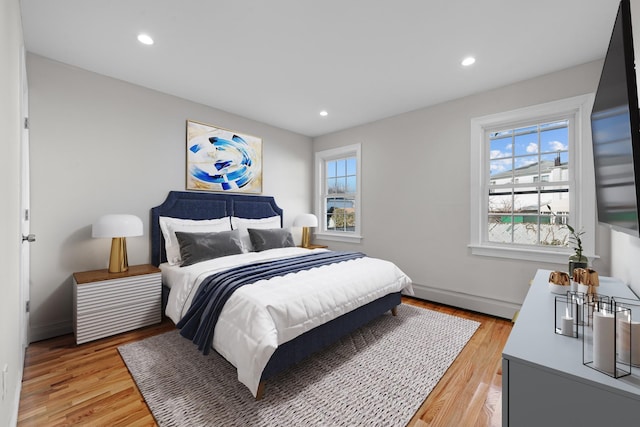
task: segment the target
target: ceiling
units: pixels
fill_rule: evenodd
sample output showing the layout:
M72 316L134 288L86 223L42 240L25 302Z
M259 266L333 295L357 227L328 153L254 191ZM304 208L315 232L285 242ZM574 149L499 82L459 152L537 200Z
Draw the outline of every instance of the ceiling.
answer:
M620 0L265 0L21 0L25 49L42 56L313 137L509 84L604 57ZM155 39L153 46L145 46L135 39L141 31ZM474 65L464 68L459 62L469 54L478 58ZM326 117L319 116L322 109L329 113Z

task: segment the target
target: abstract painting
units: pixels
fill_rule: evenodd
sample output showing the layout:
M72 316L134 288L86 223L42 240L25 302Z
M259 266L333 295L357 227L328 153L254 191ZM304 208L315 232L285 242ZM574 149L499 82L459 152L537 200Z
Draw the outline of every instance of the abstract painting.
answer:
M187 120L186 151L186 190L201 190L260 194L262 190L262 139L257 137L194 121Z

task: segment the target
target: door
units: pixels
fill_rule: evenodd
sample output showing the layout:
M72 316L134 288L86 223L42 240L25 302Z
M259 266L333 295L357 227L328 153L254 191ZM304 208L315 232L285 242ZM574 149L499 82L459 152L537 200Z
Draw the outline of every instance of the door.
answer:
M20 332L23 348L27 347L29 343L29 317L28 306L30 291L30 243L34 241L35 237L30 233L30 193L29 170L29 140L28 117L28 89L25 56L25 52L23 47L21 54L21 106L22 112L21 117L22 121L21 126L22 130L21 135L21 225L22 241L20 259L20 294L21 306L23 310L23 315L20 320Z

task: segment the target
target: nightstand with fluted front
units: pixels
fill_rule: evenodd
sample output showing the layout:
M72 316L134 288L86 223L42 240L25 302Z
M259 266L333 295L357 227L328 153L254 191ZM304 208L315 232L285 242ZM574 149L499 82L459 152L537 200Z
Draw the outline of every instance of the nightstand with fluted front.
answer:
M160 269L151 265L129 266L129 270L121 273L109 273L107 269L74 273L73 304L73 326L77 344L79 344L161 322L161 294L162 290Z

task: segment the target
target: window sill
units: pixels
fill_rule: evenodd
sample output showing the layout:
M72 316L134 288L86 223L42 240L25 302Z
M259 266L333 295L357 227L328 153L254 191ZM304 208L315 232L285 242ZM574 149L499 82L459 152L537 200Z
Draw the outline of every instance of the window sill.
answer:
M484 245L468 245L471 250L472 255L495 257L513 259L561 264L567 264L569 256L573 255L573 251L555 251L539 250L527 248L520 248ZM589 260L590 264L600 256L593 254L585 254Z
M334 241L350 243L359 243L362 241L363 237L359 235L353 234L326 233L320 233L316 232L314 235L315 239L331 241Z

